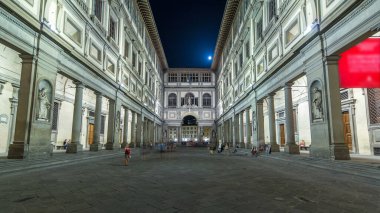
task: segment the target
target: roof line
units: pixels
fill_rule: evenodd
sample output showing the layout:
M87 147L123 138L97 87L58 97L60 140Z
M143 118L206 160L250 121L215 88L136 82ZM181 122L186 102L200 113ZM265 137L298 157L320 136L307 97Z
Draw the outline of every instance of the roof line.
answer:
M211 68L212 71L216 71L218 65L220 60L221 55L230 31L232 23L234 19L237 10L240 3L240 0L227 0L222 21L221 24L217 41L214 52L214 58L212 63Z
M159 60L160 60L163 71L169 68L168 64L163 47L161 41L157 28L151 8L149 1L150 0L137 0L137 3L140 11L145 23L147 29L153 44L156 50Z

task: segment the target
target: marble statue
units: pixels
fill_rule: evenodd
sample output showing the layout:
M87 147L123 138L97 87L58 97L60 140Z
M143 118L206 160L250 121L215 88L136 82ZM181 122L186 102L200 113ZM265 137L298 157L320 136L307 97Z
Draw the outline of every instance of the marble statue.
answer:
M41 88L43 89L39 90L38 101L39 99L39 106L38 119L44 120L48 120L49 118L49 114L51 106L48 95L45 88Z
M316 119L322 119L323 110L322 103L322 94L321 90L317 87L316 87L314 88L313 89L313 96L312 100L313 106L313 118Z

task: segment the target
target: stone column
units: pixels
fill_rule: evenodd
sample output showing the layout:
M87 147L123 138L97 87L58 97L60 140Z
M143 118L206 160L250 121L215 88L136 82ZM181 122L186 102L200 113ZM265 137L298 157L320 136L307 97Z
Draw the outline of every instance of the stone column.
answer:
M246 119L246 139L245 148L249 148L250 147L252 142L251 141L251 135L250 118L250 110L248 107L245 111Z
M95 92L96 98L96 104L94 122L94 134L93 138L94 138L93 144L90 145L90 151L99 151L100 137L101 125L101 121L102 95L100 92Z
M277 143L276 138L276 133L275 118L275 114L274 97L275 93L269 93L268 96L267 101L268 99L268 108L269 126L269 131L270 137L271 151L274 152L278 152L280 151L279 146Z
M131 126L131 142L133 145L133 147L136 147L136 113L133 111L131 111L132 115L131 113L132 117Z
M124 114L124 118L123 135L123 141L121 145L121 148L125 148L127 146L128 142L128 135L129 119L129 111L127 107L125 107L124 110L125 110Z
M21 86L14 84L12 84L13 90L12 98L9 99L9 100L11 104L11 110L10 117L12 117L8 120L10 120L9 126L10 126L8 134L8 147L12 142L12 140L14 136L16 120L16 116L18 104L18 99L19 87Z
M256 115L257 115L256 119L257 131L256 130L257 136L257 143L259 144L255 144L258 146L263 145L265 145L265 139L264 122L263 104L263 100L258 100L256 103Z
M142 126L141 115L140 115L136 113L136 124L135 141L135 147L140 147L141 143L139 142L141 142L141 138Z
M285 152L286 152L290 154L300 154L299 147L295 142L294 127L293 107L292 96L292 90L291 85L292 87L293 83L287 83L284 88L285 98L285 119L286 139L286 143Z
M105 146L106 150L113 150L114 143L115 139L115 135L117 137L115 134L115 121L119 119L116 118L115 106L116 108L115 101L111 99L109 99L109 108L108 119L107 138L107 142Z
M231 126L232 136L231 134L232 138L231 136L232 142L232 147L236 147L236 135L235 130L236 132L235 123L236 119L235 121L235 115L233 115L231 119Z
M35 60L34 56L30 55L19 55L22 61L20 85L19 98L19 107L17 108L17 112L14 137L13 143L9 145L8 155L8 159L23 159L26 155L24 152L24 146L29 143L30 125L32 115L33 97L34 92L35 72Z
M80 143L82 122L82 108L83 92L84 86L81 82L75 81L74 83L76 86L75 99L74 104L73 121L72 126L71 143L68 144L66 151L66 153L77 153L77 149L81 150L82 146Z
M239 139L240 147L241 148L245 147L244 146L244 124L243 119L244 111L241 111L239 114L239 133L240 137L239 135L240 141Z

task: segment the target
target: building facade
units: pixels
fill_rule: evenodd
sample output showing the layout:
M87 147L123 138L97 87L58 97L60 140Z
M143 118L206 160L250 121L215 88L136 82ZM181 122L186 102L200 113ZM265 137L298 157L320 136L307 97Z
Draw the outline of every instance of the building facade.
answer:
M0 0L0 120L0 154L12 158L45 155L62 150L69 153L85 150L114 149L128 145L138 147L159 142L176 142L188 145L194 143L228 143L233 147L248 148L269 144L274 152L282 150L291 154L300 154L299 145L310 147L310 156L335 159L350 159L350 153L376 155L380 154L380 86L372 88L340 88L339 60L346 51L368 38L380 38L380 0L227 0L212 63L211 69L185 68L177 69L169 68L148 0Z
M216 130L214 128L214 121L216 117L215 112L215 75L208 69L187 69L169 69L164 76L164 116L167 140L184 144L191 145L191 143L197 143L208 144L216 134Z
M378 108L379 88L362 89L358 88L340 88L338 63L342 53L369 37L378 37L380 18L379 12L380 1L301 0L289 1L274 0L258 1L240 0L242 1L228 1L221 27L212 68L217 73L216 88L218 96L216 104L218 131L225 134L218 134L218 141L247 147L271 144L273 151L279 151L282 146L286 152L293 154L299 153L299 143L310 146L310 156L338 159L349 159L349 153L368 154L378 154L380 145L379 136L379 112Z
M0 66L1 102L0 153L11 158L23 158L34 155L46 155L57 149L64 149L69 153L74 153L80 150L96 151L102 148L111 149L122 147L128 143L138 147L148 143L153 143L161 138L163 119L163 70L167 68L167 63L152 16L148 1L143 1L63 0L11 0L0 2L0 18L3 23L0 27Z

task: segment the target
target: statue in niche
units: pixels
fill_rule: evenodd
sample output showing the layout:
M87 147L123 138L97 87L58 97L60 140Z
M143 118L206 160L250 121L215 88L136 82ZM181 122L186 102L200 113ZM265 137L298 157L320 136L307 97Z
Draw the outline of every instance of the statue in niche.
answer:
M314 87L313 89L312 98L313 108L312 112L313 116L313 119L322 119L323 113L322 98L322 94L321 90L317 87Z
M192 98L188 97L187 104L189 107L191 104L191 99Z
M43 88L39 90L38 98L39 102L39 106L38 119L41 120L47 120L49 119L51 104L49 99L49 95L47 92L46 88L43 87Z

